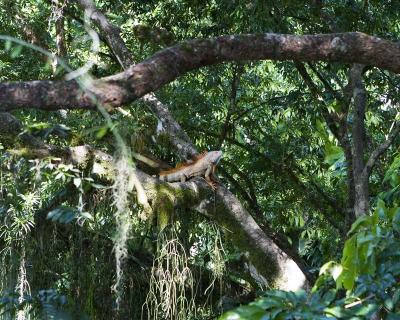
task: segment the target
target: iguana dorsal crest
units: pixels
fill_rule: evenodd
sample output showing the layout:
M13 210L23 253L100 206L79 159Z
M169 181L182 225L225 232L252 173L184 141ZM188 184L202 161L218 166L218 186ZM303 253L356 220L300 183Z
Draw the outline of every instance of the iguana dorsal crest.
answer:
M184 168L192 165L199 161L206 156L207 152L208 151L203 151L203 152L197 155L196 155L191 159L185 162L178 163L176 166L176 167L166 170L161 171L159 174L161 176L167 175L172 173L177 172L183 169Z

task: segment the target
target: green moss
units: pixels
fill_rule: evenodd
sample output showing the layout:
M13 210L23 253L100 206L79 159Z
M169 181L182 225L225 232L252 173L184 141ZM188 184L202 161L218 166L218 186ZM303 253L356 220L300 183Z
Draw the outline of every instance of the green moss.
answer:
M257 270L268 282L269 286L273 287L280 277L279 270L273 260L266 256L264 251L257 247L248 245L254 243L245 233L239 223L227 211L223 204L215 200L215 208L214 212L210 212L217 223L225 229L225 234L241 251L249 253L249 261L254 265ZM166 184L161 184L157 186L157 198L156 205L152 207L157 209L160 213L157 214L158 222L158 226L164 228L167 218L172 219L174 204L179 203L191 208L198 205L198 199L206 199L209 195L209 200L213 202L213 196L210 190L200 189L200 192L207 192L207 195L195 193L188 189L173 188Z
M93 164L92 169L92 173L108 181L113 181L114 177L114 169L112 163L109 161L95 161ZM89 158L87 163L83 163L79 166L85 168L89 163Z
M174 208L173 204L168 197L164 197L162 198L161 198L157 205L157 226L160 232L169 224L170 224L174 213Z
M173 192L172 188L167 185L161 184L163 185L158 186L157 191L157 195L153 205L154 211L154 216L156 217L156 221L157 227L160 233L168 224L172 223L174 212L174 202L177 194ZM148 219L151 221L154 219Z
M250 240L243 230L239 223L228 214L225 208L217 208L215 218L219 224L229 231L225 232L226 235L241 251L250 253L248 259L255 267L260 275L261 275L267 280L269 287L274 287L274 284L278 281L280 277L278 268L274 261L265 255L264 251L256 247L250 247L249 244L254 242Z

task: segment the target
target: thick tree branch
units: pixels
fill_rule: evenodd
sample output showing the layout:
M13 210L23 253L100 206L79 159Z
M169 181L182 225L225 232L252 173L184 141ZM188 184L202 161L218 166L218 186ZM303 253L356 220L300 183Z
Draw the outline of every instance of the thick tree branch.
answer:
M133 101L147 94L156 90L187 72L206 66L229 61L258 60L268 59L276 60L315 61L338 61L350 63L362 63L400 73L400 49L398 45L392 42L353 31L352 33L312 35L298 36L266 33L260 36L256 34L223 36L212 39L200 39L187 41L172 47L162 50L146 60L130 67L121 73L94 81L89 89L96 97L98 103L110 107L117 107ZM52 110L67 108L95 109L96 105L88 92L83 92L75 82L30 81L32 82L6 83L0 84L0 112L20 108L34 108Z
M249 194L233 176L232 176L222 167L218 169L228 180L241 195L247 203L252 212L254 213L258 220L258 222L261 226L262 230L268 234L278 246L291 256L297 263L304 264L304 262L295 249L289 243L286 239L284 235L281 235L275 232L269 227L265 216L257 201L257 199L255 196L254 190L249 190ZM249 189L254 187L248 185ZM251 182L249 181L245 183L247 184ZM235 171L235 173L239 174L240 173ZM246 177L246 180L249 180L248 177ZM241 178L242 176L245 174L241 174Z
M55 18L56 18L55 24L56 30L56 38L57 56L63 58L65 58L67 54L67 49L65 41L64 16L64 9L66 5L67 4L63 1L60 3L57 1L52 0L54 8L53 10L56 10L57 14Z
M366 101L366 94L364 85L362 81L362 75L364 67L363 65L353 65L351 72L354 85L353 92L354 105L353 124L352 128L353 144L353 155L354 175L360 175L363 170L364 166L365 138L366 137L365 130L365 123Z

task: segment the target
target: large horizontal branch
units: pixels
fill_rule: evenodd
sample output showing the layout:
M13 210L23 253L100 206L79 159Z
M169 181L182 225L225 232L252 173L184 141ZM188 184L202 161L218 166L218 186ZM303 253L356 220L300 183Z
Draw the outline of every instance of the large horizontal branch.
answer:
M357 32L350 33L311 35L297 36L268 33L264 34L256 34L223 36L212 39L200 39L187 41L160 51L148 59L130 67L121 73L94 81L90 88L91 92L83 91L75 81L64 82L37 81L0 84L0 112L20 108L36 108L50 110L73 108L96 108L96 102L91 99L91 94L95 95L98 103L111 107L116 107L133 101L147 94L156 90L189 71L226 61L261 60L265 59L278 60L313 61L338 61L348 63L361 63L400 73L400 47L392 42Z

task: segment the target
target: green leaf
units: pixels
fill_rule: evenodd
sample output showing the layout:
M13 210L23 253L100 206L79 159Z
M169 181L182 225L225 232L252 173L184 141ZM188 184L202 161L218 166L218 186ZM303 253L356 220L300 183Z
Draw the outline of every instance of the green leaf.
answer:
M100 139L104 137L108 132L109 131L109 127L108 126L104 126L102 127L97 131L95 137L97 138L95 139Z
M76 209L74 208L69 207L65 206L61 206L53 210L48 213L47 218L48 219L52 221L61 223L65 224L69 223L76 218Z
M67 224L74 220L76 217L76 215L74 211L64 211L60 217L59 217L57 221L60 223L65 224Z
M47 219L49 219L53 221L57 220L61 215L63 212L63 210L59 208L55 209L49 212L47 216Z
M400 208L397 208L397 209L394 214L393 217L392 223L394 230L397 230L395 231L400 232Z
M383 219L384 218L387 216L386 211L387 211L385 203L382 199L378 199L377 204L375 211L375 214L379 217Z
M365 316L370 315L378 309L378 306L375 304L367 304L365 305L361 305L361 306L357 308L357 310L354 314L354 315L361 316Z
M387 309L389 310L393 310L394 306L394 303L392 299L390 298L388 298L384 300L384 304Z
M393 302L395 305L399 302L400 298L400 289L397 289L393 295L393 299L392 297Z
M394 177L398 176L397 171L400 167L400 153L394 160L387 171L386 170L385 176L383 182L386 182Z
M343 251L343 255L342 262L343 270L338 278L336 282L339 289L343 285L345 289L350 290L353 288L356 276L357 276L356 272L356 268L358 260L356 248L356 236L353 236L345 242L345 246Z
M327 315L331 315L335 317L340 319L344 318L349 315L349 312L345 309L339 306L334 306L336 307L329 307L324 309L324 311Z
M333 266L337 264L335 261L330 261L326 263L320 268L319 275L322 275L328 272Z
M327 305L328 305L335 299L336 295L336 290L334 289L330 289L329 291L325 293L322 297L323 302Z
M8 39L5 43L5 50L8 51L10 50L12 46L12 42L9 40Z
M94 220L93 216L88 212L81 212L80 211L79 216L81 216L85 218L90 220Z
M282 305L282 302L274 299L262 298L263 299L259 299L252 303L254 305L264 309L269 309L273 307L276 307Z
M12 50L11 49L10 57L14 59L14 58L18 57L21 53L23 47L20 45L15 46Z
M394 313L390 312L389 311L385 318L385 320L399 320L399 316L398 312Z
M387 218L388 220L392 220L396 214L398 214L399 211L400 213L400 209L399 207L395 207L393 208L387 209Z
M342 148L329 143L325 145L325 162L331 165L335 164L336 162L340 160L344 160L344 153Z
M352 234L353 233L359 228L362 226L365 226L370 224L370 220L371 220L370 216L369 216L366 215L359 218L353 223L351 228L348 234Z
M266 314L266 313L263 309L256 306L252 306L250 305L248 306L244 306L236 308L234 311L229 311L223 315L221 316L220 320L266 320L270 319Z

